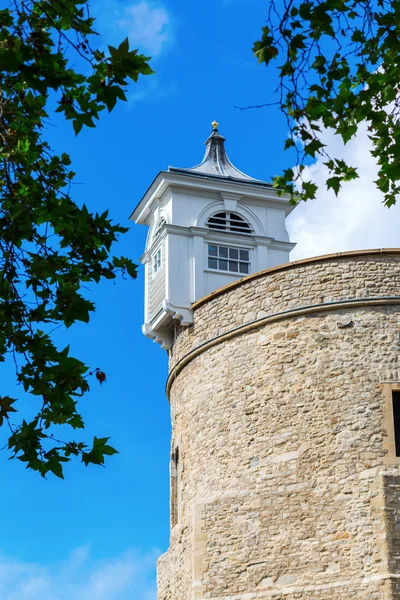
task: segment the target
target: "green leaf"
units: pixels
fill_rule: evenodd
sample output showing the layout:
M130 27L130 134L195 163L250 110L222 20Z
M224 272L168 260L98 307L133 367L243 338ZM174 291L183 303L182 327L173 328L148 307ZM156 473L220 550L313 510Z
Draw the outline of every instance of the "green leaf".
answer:
M102 96L105 103L109 112L111 112L115 106L117 101L118 97L116 90L119 89L115 86L113 87L106 87L103 92L103 96Z
M63 471L61 462L60 462L56 459L52 459L54 460L49 461L47 467L48 465L48 470L50 470L53 474L62 479L64 479Z
M327 189L333 189L334 192L336 196L337 196L341 186L341 178L337 176L333 176L335 177L331 177L326 180Z
M312 68L316 70L319 73L325 73L326 71L326 66L327 60L325 56L321 55L320 55L315 58L315 59L312 65Z
M316 138L314 138L308 143L304 145L304 151L306 155L310 155L314 158L317 153L325 146L321 141Z
M10 413L14 413L18 411L12 406L16 401L17 400L8 396L2 396L4 397L0 397L0 426L2 426L4 421L4 418L8 418Z
M357 133L358 129L358 125L356 124L347 124L337 129L340 134L345 144Z
M73 127L76 135L78 135L80 132L83 126L83 125L82 121L75 119L73 122Z
M93 446L90 452L82 452L82 461L87 467L90 463L94 464L103 465L104 463L104 456L106 455L111 456L119 452L107 444L109 438L97 438L95 435L93 443Z
M74 415L74 416L69 419L68 419L67 423L72 427L75 429L79 429L77 428L83 429L85 425L81 415L77 414Z
M288 150L287 149L295 146L295 143L293 139L291 138L287 138L285 141L284 150Z
M303 182L302 186L302 190L303 196L305 200L310 199L315 199L317 190L318 189L317 185L312 182Z

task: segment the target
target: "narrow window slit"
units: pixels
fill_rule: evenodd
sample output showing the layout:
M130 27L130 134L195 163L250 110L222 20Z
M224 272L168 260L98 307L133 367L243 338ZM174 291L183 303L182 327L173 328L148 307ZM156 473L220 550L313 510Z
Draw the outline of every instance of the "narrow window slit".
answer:
M396 457L400 457L400 391L393 391L392 393L393 409L394 429L395 445Z
M179 522L180 514L180 507L181 485L181 472L182 468L180 458L179 447L176 447L172 453L171 460L171 523L173 527Z

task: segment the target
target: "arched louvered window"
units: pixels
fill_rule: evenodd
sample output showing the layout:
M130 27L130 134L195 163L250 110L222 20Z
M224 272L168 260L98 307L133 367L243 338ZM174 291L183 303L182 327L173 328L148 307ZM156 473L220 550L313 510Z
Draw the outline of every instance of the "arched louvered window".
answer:
M239 215L235 213L231 212L218 212L209 218L206 224L208 227L210 229L222 231L227 231L236 233L249 234L253 234L254 231L250 224L246 221Z
M155 239L157 238L166 222L167 221L163 218L157 223L153 237L153 239Z

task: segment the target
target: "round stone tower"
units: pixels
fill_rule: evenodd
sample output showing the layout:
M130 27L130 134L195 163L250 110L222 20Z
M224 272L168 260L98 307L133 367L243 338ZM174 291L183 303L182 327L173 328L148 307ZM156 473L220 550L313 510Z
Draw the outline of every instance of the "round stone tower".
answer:
M330 255L276 266L232 282L192 304L193 323L188 327L174 321L167 392L170 400L173 430L171 454L171 539L169 551L161 557L158 567L158 600L297 600L399 600L400 594L400 250L388 249Z

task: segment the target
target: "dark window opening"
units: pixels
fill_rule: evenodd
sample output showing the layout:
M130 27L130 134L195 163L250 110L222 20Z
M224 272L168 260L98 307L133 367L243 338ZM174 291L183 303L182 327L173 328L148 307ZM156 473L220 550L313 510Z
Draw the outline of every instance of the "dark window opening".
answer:
M156 239L160 233L162 229L166 223L166 221L163 217L158 223L156 227L154 235L154 239Z
M393 405L394 429L396 457L400 457L400 391L392 391Z
M245 221L241 216L234 213L228 212L220 212L215 214L208 219L207 224L208 228L216 230L230 231L235 233L250 234L254 233L254 232L250 224Z
M177 446L172 453L171 460L171 523L173 527L178 523L179 519L180 505L180 470L179 449Z

